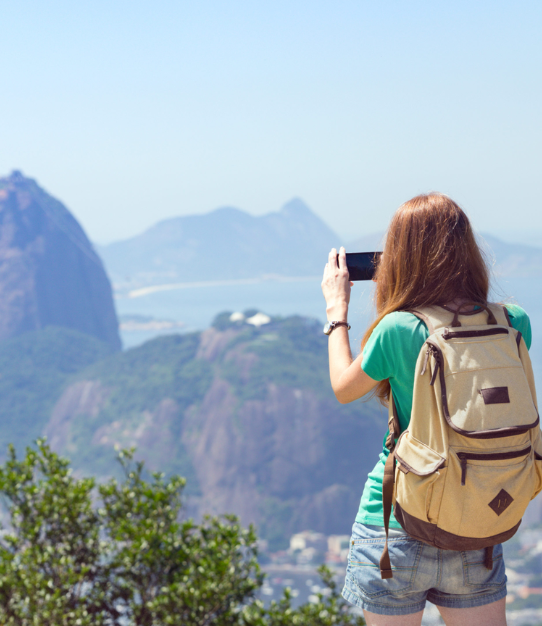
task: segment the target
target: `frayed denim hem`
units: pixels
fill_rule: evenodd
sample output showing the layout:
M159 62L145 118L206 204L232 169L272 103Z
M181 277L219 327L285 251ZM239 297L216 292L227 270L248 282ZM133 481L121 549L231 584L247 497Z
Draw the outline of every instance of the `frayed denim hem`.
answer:
M427 600L436 605L448 608L471 608L491 604L507 596L507 589L506 584L498 590L490 594L486 591L482 593L462 596L444 596L429 592Z

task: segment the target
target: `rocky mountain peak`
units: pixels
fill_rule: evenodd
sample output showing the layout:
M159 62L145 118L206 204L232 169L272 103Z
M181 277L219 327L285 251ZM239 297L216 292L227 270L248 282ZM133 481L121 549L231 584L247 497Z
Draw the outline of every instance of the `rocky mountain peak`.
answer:
M289 201L282 207L281 212L290 215L307 217L308 216L314 216L314 214L307 204L300 198L294 197Z
M26 177L16 169L9 176L0 178L0 340L9 337L48 326L58 326L70 328L92 335L108 343L117 350L121 347L110 284L102 264L81 226L65 206L42 189L35 180Z
M7 180L11 183L15 184L17 183L24 182L25 178L20 170L13 170L9 176L8 175Z

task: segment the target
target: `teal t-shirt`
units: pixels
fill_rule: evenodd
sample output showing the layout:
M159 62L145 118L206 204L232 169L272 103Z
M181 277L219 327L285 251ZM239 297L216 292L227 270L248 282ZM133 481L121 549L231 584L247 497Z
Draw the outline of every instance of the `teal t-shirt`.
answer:
M401 431L405 430L409 424L412 407L415 366L421 349L429 334L427 326L411 313L398 311L385 316L373 331L363 351L362 364L363 371L374 380L379 381L389 379L397 410ZM389 452L385 445L387 432L383 441L383 450L374 469L369 473L361 499L356 521L365 524L383 526L382 485L385 463ZM516 305L506 304L513 327L521 332L528 349L530 349L532 337L530 321L528 316L522 308ZM402 528L392 514L389 527Z

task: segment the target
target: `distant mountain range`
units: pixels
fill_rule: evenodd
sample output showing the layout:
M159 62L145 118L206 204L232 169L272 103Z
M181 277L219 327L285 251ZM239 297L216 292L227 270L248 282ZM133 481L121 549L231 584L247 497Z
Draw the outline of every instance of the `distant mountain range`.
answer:
M97 248L117 291L121 293L152 286L205 281L236 280L271 277L320 276L329 249L345 243L301 199L293 199L279 211L258 217L232 207L220 208L203 215L191 215L162 221L136 237ZM480 239L496 274L501 277L512 276L517 278L542 275L542 248L507 243L489 234L483 234ZM347 252L366 251L382 249L384 232L370 234L346 243Z
M326 258L330 248L339 244L340 238L300 199L294 199L285 205L280 211L257 217L232 207L220 208L206 214L173 218L160 222L140 235L98 248L114 285L130 288L168 283L238 279L268 276L302 276L319 275L322 270L322 259Z

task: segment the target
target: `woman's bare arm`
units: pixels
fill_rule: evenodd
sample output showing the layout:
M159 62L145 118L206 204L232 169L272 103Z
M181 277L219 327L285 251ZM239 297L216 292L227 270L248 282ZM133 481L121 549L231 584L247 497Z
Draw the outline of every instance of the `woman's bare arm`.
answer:
M338 400L342 403L349 403L361 397L373 389L377 382L366 374L361 367L362 357L361 353L354 361L351 352L347 328L343 325L335 328L329 336L329 360L331 385ZM346 264L345 250L341 247L339 254L339 262L337 266L337 252L335 248L331 250L324 272L322 287L323 293L326 300L326 309L328 321L347 321L350 292L352 284L349 280Z
M347 328L338 326L329 337L329 359L331 384L338 401L343 404L348 403L360 398L369 392L376 386L377 382L366 374L361 368L362 354L353 359L351 354Z

